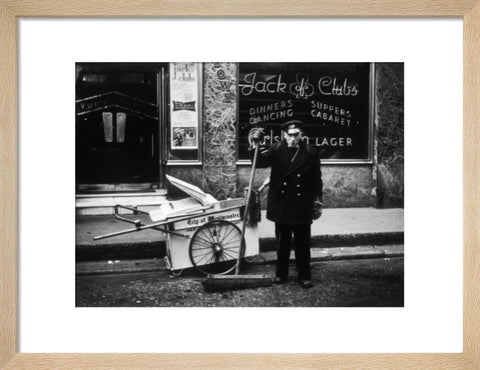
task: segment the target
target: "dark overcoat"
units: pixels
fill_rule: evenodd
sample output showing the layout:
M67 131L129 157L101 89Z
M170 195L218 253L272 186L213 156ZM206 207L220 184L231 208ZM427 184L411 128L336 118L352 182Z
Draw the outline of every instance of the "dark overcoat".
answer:
M270 181L267 204L267 219L276 222L287 224L308 224L312 223L313 203L315 199L322 200L322 190L321 165L319 155L315 148L301 140L298 151L292 161L286 141L282 141L273 145L268 149L261 149L257 161L257 167L271 167Z

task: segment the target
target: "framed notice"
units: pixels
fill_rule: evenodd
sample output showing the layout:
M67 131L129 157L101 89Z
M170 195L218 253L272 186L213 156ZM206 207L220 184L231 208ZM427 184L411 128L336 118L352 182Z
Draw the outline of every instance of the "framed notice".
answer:
M198 143L199 115L198 86L198 76L196 63L170 63L170 120L171 124L170 137L170 145L171 150L197 149L199 145Z

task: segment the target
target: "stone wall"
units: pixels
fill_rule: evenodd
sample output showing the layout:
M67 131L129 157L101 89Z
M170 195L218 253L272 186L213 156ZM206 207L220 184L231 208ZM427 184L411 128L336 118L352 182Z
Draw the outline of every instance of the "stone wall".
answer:
M221 201L229 197L236 197L237 191L236 158L236 137L237 133L236 106L236 63L204 63L204 164L203 189Z
M322 166L322 174L324 198L325 207L330 208L353 207L366 207L370 206L370 197L373 184L372 179L371 165L329 165Z
M377 159L376 174L376 207L404 207L404 68L403 63L377 63L376 68L376 87L375 94L376 108L375 123L377 128L376 135L376 155Z

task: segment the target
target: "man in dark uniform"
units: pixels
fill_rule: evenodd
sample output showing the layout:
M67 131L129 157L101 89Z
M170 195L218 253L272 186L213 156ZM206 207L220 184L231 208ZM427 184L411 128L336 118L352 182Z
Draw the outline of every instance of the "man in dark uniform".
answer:
M267 218L275 223L275 229L277 241L277 259L275 283L280 284L285 283L288 279L291 244L293 234L296 265L298 280L302 287L309 288L313 286L311 278L310 257L311 224L313 219L318 219L322 212L322 182L319 155L315 149L302 140L302 122L297 120L287 122L281 126L285 136L282 141L274 144L269 148L259 147L260 152L257 161L257 167L271 167L270 182L267 205ZM252 129L249 135L252 143L251 153L253 153L253 148L263 140L263 129Z

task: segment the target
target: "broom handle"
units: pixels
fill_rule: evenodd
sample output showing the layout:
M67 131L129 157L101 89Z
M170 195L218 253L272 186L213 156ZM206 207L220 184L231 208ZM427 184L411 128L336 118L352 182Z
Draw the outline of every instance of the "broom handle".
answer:
M244 238L245 234L247 217L248 217L248 210L250 203L252 188L254 177L259 148L259 143L256 144L250 177L246 203L245 208L241 233L241 242L239 254L235 270L235 274L238 275L239 271L240 261L240 257L242 254L243 244L242 242ZM246 247L246 241L245 243L245 249Z

